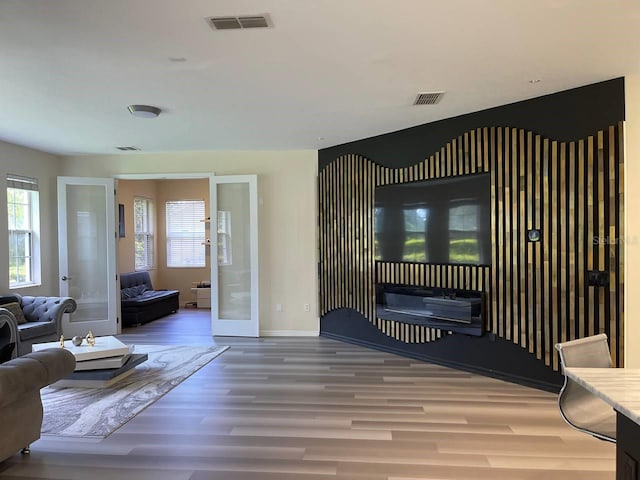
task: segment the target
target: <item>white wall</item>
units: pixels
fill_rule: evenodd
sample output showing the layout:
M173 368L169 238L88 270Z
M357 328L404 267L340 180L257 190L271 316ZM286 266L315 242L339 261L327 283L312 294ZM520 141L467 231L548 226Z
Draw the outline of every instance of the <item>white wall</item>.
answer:
M58 279L57 224L57 177L61 159L52 155L0 141L0 185L4 185L2 192L6 191L6 174L17 174L38 179L40 205L41 285L11 290L24 295L34 295L57 296L59 292ZM8 275L9 267L8 257L7 212L7 197L5 193L0 196L0 232L6 232L0 235L0 294L10 292Z
M316 230L317 221L316 202L317 152L310 150L297 151L265 151L197 152L162 154L136 154L105 156L63 157L61 163L62 175L108 177L122 174L201 173L213 172L217 175L258 174L259 216L260 297L261 335L279 333L302 334L319 331L317 308L317 253ZM276 313L275 304L283 304L283 311ZM311 304L310 312L304 312L304 304Z
M640 74L625 76L625 107L626 111L625 134L625 232L625 317L625 366L639 368L640 364L640 311L640 259L640 190L638 186L640 182Z

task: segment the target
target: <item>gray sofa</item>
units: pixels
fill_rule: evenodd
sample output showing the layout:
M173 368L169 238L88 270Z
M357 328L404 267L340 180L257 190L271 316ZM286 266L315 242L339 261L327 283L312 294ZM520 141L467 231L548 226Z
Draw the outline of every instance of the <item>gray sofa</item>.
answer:
M40 394L40 389L54 382L71 374L75 368L75 358L69 351L57 348L39 351L9 361L0 365L0 422L2 434L0 436L0 462L22 450L24 454L29 452L29 444L39 439L42 425L43 409Z
M39 343L57 341L62 334L61 321L64 313L73 313L77 307L75 300L69 297L24 296L17 294L0 296L0 307L10 310L17 327L16 349L12 357L24 355L31 352L33 343ZM16 317L21 311L24 321Z

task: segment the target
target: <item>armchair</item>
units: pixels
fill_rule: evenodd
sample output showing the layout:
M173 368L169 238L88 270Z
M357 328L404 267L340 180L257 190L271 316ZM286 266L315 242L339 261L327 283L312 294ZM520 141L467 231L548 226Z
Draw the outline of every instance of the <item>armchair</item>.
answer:
M0 435L0 462L21 450L25 453L29 453L29 444L40 438L43 415L43 409L40 393L40 389L54 382L71 374L75 367L75 357L68 350L56 348L39 351L17 358L0 365L0 425L2 425L2 435Z
M62 333L61 321L64 313L73 313L77 307L75 300L69 297L24 296L17 294L0 296L0 306L10 311L8 318L12 318L16 325L17 331L16 345L17 349L17 356L21 356L31 352L33 343L51 342L58 339Z

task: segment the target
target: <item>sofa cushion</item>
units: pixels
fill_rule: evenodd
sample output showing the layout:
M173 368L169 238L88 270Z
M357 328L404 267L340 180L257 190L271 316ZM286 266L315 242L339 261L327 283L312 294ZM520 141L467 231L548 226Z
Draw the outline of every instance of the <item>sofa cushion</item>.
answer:
M120 285L121 289L142 285L145 285L148 290L153 290L153 286L151 282L150 275L148 271L140 271L138 272L133 272L120 274Z
M18 325L21 325L27 323L21 307L18 302L13 302L2 305L2 307L8 310L12 313L16 320Z
M20 340L27 340L43 336L52 335L56 334L56 322L28 322L24 324L19 326L19 332Z
M154 303L164 301L168 298L173 297L177 297L179 293L177 290L160 290L158 291L146 291L141 295L135 297L122 300L122 306L133 307L137 306L142 307L145 305Z

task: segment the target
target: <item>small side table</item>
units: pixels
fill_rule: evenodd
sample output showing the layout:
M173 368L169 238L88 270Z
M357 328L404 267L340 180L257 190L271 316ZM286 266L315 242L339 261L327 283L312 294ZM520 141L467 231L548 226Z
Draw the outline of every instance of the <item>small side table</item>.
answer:
M195 289L196 290L196 294L197 308L211 308L211 287L200 287Z

